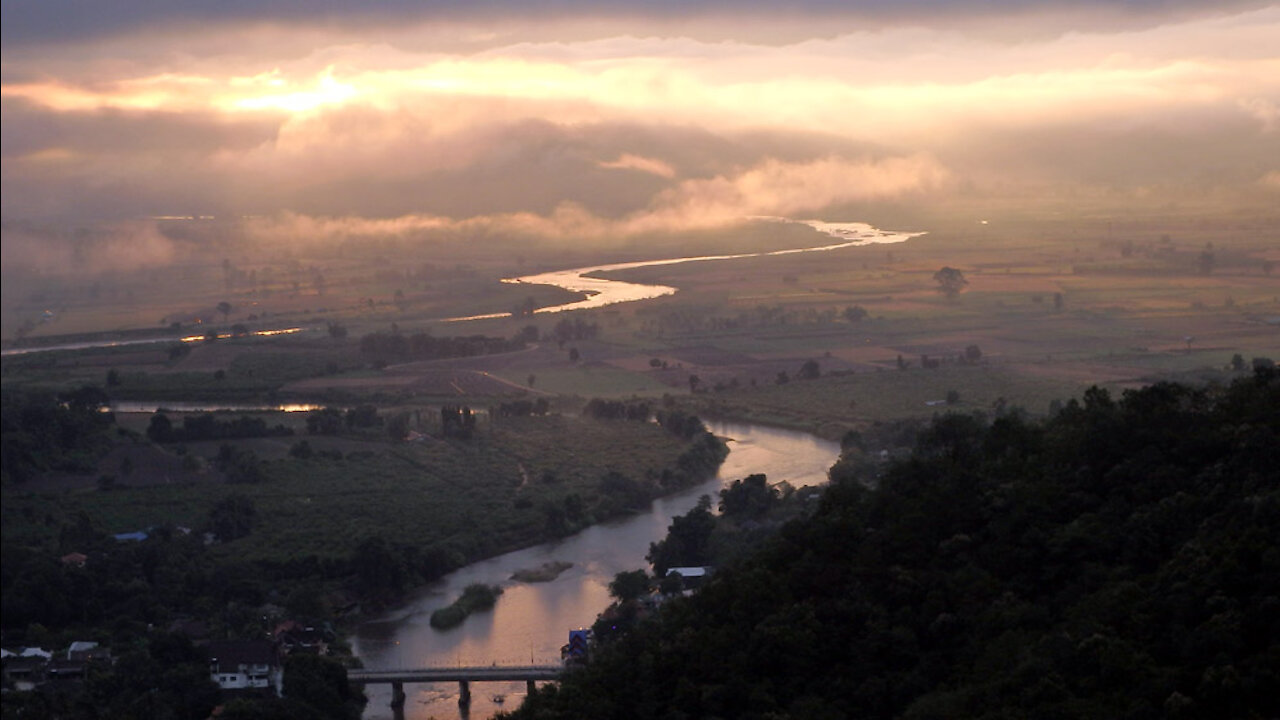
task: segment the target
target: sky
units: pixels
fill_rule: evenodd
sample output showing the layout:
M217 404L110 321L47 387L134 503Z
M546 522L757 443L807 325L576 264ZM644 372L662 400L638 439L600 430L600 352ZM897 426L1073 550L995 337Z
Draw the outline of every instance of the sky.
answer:
M1168 0L802 0L798 2L610 1L367 2L152 0L6 0L2 7L0 210L6 226L5 265L25 262L17 229L36 223L140 222L166 216L250 217L263 238L296 238L470 227L562 238L585 238L716 227L760 215L859 220L835 215L862 202L919 202L958 197L1220 197L1244 203L1280 203L1280 2Z

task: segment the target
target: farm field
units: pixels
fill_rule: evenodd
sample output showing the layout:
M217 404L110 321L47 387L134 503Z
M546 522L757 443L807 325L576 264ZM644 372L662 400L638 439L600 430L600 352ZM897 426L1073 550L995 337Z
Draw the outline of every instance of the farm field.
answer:
M616 273L618 278L678 287L676 295L573 313L501 313L514 307L536 308L573 299L557 289L507 285L498 281L524 269L508 249L467 248L457 267L390 265L380 256L308 259L324 266L325 287L232 287L185 268L183 292L160 276L142 297L99 290L96 302L67 286L66 314L87 327L119 322L111 333L64 335L64 342L170 333L158 344L59 350L6 356L2 376L5 392L66 392L86 384L100 387L110 401L219 407L332 406L340 414L366 405L404 432L388 436L387 425L315 433L309 412L257 414L293 435L153 444L150 414L120 413L109 447L91 464L4 486L5 542L48 543L82 512L96 528L113 533L167 525L200 528L214 505L234 495L248 496L260 519L252 537L214 546L215 555L279 564L338 561L353 545L374 535L399 546L430 547L451 564L516 547L622 512L638 497L662 492L656 480L688 448L653 425L581 418L581 407L592 398L640 402L706 417L787 426L837 440L852 430L866 435L945 412L1048 414L1095 384L1116 392L1168 378L1223 384L1280 354L1280 218L1266 215L1195 220L1134 216L1066 220L992 215L987 223L955 210L915 219L877 218L887 228L928 232L905 242L824 252L643 267ZM825 245L827 236L796 226L762 223L743 235L708 233L687 247L657 244L539 258L537 266L698 252L718 254L771 248ZM476 434L464 442L448 437L439 417L442 406L476 410ZM152 303L177 329L121 319L138 302ZM243 455L259 465L258 482L227 483ZM502 406L538 401L547 415L499 418ZM53 331L73 328L59 319L30 333L24 342L59 342ZM960 272L965 284L945 293L934 277L943 266ZM451 348L473 347L462 356L414 355L437 341ZM192 329L229 335L223 339L181 341ZM466 322L430 320L467 313L500 315ZM299 327L293 334L257 337L244 332ZM282 276L264 263L257 277Z

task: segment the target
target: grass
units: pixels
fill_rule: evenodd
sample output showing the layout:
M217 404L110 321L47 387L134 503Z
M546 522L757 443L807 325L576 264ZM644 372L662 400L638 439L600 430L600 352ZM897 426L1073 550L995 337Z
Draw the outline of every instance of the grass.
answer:
M560 290L497 284L500 277L600 261L801 246L823 238L803 228L767 224L668 242L634 242L612 250L563 248L519 262L517 248L451 241L420 247L390 243L363 256L294 259L326 268L327 294L285 292L291 259L264 260L278 279L271 294L222 286L219 258L166 272L119 277L97 298L68 278L41 290L5 286L5 323L62 304L69 309L33 333L156 328L161 317L207 313L223 298L236 307L226 325L260 313L265 325L344 323L351 333L344 344L319 331L296 337L226 341L200 346L174 364L164 351L117 348L9 357L3 362L3 384L63 389L102 381L110 368L121 376L115 397L162 400L259 401L285 396L414 409L429 398L484 407L528 391L475 376L485 372L524 387L535 376L531 397L688 396L688 376L699 375L704 390L691 397L698 414L786 425L834 437L858 425L929 416L948 407L926 404L958 392L957 410L989 410L999 398L1036 414L1096 383L1118 388L1162 377L1220 373L1233 354L1280 358L1280 336L1266 318L1280 315L1280 293L1259 268L1262 258L1280 259L1274 242L1280 223L1274 214L1220 217L1179 210L1123 214L1111 208L1068 208L1059 216L993 205L934 209L881 209L883 227L930 230L907 243L830 252L644 268L624 275L682 288L676 296L584 313L601 328L599 338L578 344L583 359L575 365L549 340L539 350L394 372L370 371L358 353L359 334L398 325L402 331L510 336L528 324L548 332L562 317L503 318L456 325L434 322L439 317L506 311L530 295L540 304L564 299ZM668 464L680 448L653 428L551 417L485 422L482 441L388 445L383 437L313 439L314 449L343 452L343 460L290 458L283 443L246 443L268 459L269 483L231 487L213 481L46 494L4 487L4 537L47 538L83 508L102 527L116 533L167 522L197 527L215 500L237 491L253 497L262 520L253 537L217 549L254 560L315 554L337 558L373 532L398 542L449 547L469 556L515 546L545 535L546 508L576 493L591 507L600 500L599 478L612 468L638 478ZM951 301L938 293L931 276L943 264L963 269L970 285ZM921 369L919 354L956 356L970 344L982 348L981 364ZM1173 259L1122 258L1121 243L1131 239L1140 252L1155 252L1166 234L1177 249ZM1211 240L1222 261L1209 277L1194 274L1192 256ZM809 357L823 365L823 378L774 385L779 370L793 376ZM869 318L853 325L837 318L850 304L866 307ZM308 379L360 380L331 390ZM647 368L650 356L672 361L666 372ZM410 280L407 273L425 263L434 266ZM396 289L404 290L403 308L391 301ZM898 354L913 366L897 371ZM209 456L217 447L193 447Z
M924 417L943 411L991 411L1001 398L1010 407L1017 406L1034 413L1045 413L1053 400L1065 400L1078 395L1087 385L1026 375L1002 365L983 364L974 366L949 365L934 369L883 370L879 372L827 375L814 380L793 380L785 385L761 384L756 387L695 395L692 401L699 411L709 416L728 417L799 428L837 439L843 432L872 422ZM959 402L950 406L943 402L952 390L959 393Z
M107 492L90 488L52 493L6 484L2 512L4 541L36 545L54 539L59 528L85 511L95 526L112 534L168 524L199 529L213 504L234 493L249 496L257 510L258 524L251 536L214 548L224 558L279 563L310 556L342 559L363 539L378 534L394 544L443 547L467 559L486 556L546 539L546 506L562 504L568 495L577 493L589 510L601 501L600 478L611 469L641 479L672 465L685 446L653 425L552 416L508 419L483 427L474 442L436 441L395 444L367 439L361 446L374 449L349 452L340 460L319 456L304 460L290 457L266 461L267 483L231 486L214 480L124 487ZM191 452L217 453L214 446L191 447ZM318 450L324 447L324 438L309 438Z
M561 395L574 395L585 398L596 397L616 398L620 397L658 395L670 391L670 387L658 382L645 373L636 373L600 363L582 363L563 367L549 367L537 369L534 387L539 391ZM527 374L517 373L504 373L504 378L522 384L527 381Z
M474 612L491 609L503 591L500 586L490 586L478 583L467 586L459 598L449 605L433 612L430 618L430 625L437 630L449 629L461 624L467 616Z

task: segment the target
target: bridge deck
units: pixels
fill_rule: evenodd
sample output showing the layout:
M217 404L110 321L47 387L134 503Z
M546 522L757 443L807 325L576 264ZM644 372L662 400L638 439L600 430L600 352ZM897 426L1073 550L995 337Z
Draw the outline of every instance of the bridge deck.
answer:
M397 669L348 669L347 677L350 682L365 684L473 681L549 681L558 679L564 671L564 667L557 665L543 666L486 666L464 667L440 667Z

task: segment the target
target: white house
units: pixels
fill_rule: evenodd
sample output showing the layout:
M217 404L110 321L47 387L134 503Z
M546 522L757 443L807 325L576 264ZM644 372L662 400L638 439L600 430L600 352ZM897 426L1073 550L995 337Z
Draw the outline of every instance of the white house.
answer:
M282 671L276 650L272 643L265 641L221 641L210 643L208 650L210 661L210 678L225 690L273 690L278 696L282 687Z

